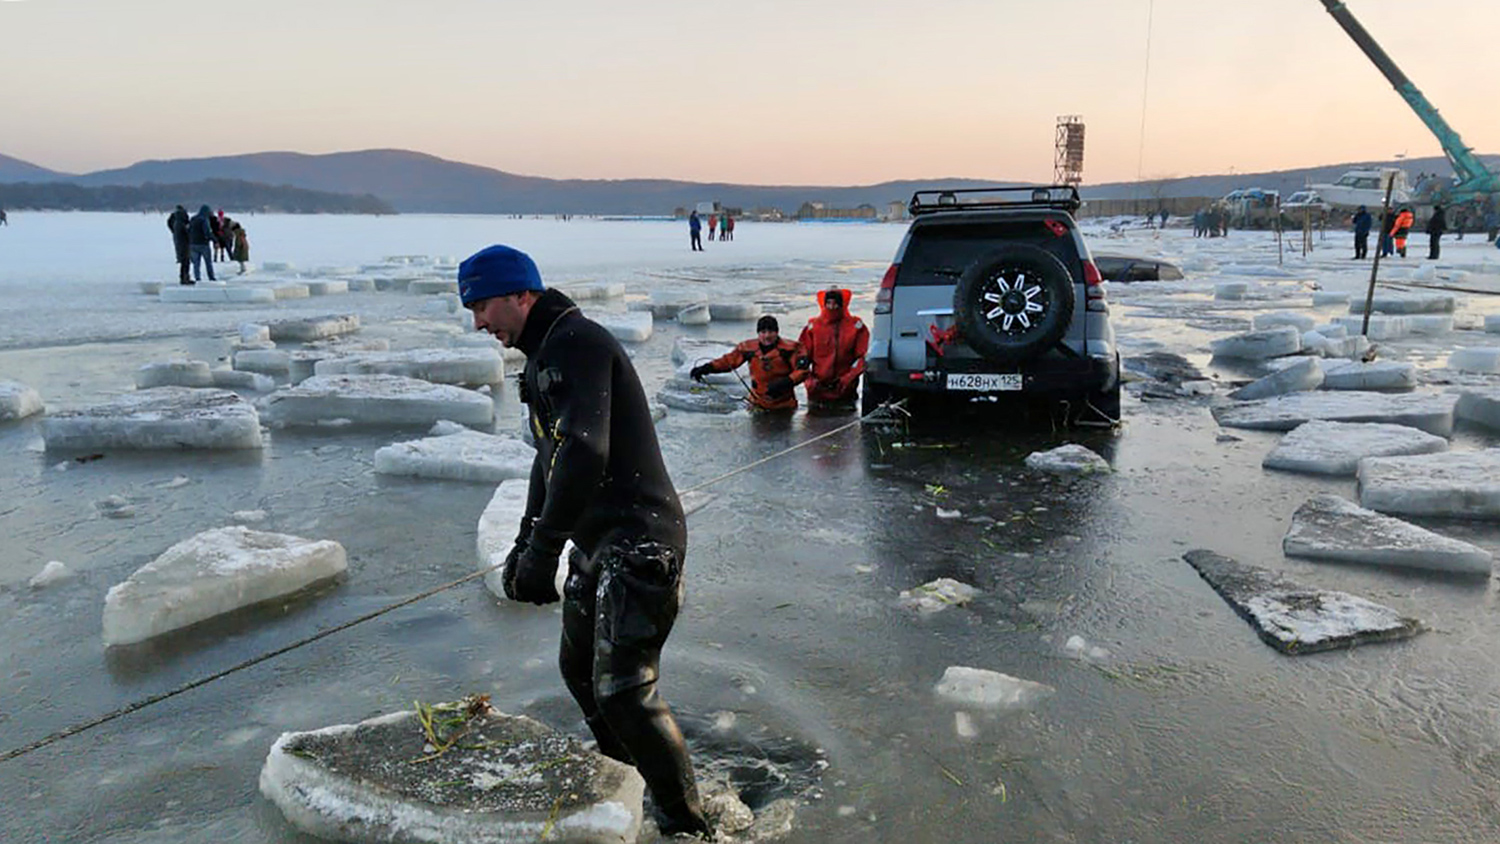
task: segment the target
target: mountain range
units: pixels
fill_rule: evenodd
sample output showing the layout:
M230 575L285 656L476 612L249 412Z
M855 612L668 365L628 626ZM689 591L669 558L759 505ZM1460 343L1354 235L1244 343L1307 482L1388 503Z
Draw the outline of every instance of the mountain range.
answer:
M62 182L84 187L166 185L226 179L341 194L374 195L401 212L458 213L545 213L662 215L709 200L740 208L776 208L791 215L805 202L821 202L832 207L854 207L865 203L880 209L893 200L906 201L916 189L959 188L1024 183L954 177L895 181L863 186L770 186L655 179L589 180L525 176L406 150L381 149L316 155L291 152L272 152L201 158L144 161L122 168L79 174L62 173L0 154L0 183ZM1452 173L1445 158L1434 157L1393 162L1361 162L1233 175L1207 175L1083 186L1084 198L1218 197L1237 187L1259 187L1289 193L1311 182L1331 181L1350 168L1399 165L1412 172ZM1500 156L1483 156L1489 166L1500 164Z

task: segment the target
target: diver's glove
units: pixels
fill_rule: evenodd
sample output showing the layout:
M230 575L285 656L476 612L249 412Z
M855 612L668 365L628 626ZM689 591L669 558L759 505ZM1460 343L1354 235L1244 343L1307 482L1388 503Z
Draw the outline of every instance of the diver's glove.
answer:
M709 364L700 364L692 368L689 373L690 376L693 380L701 383L706 375L713 371Z
M556 590L555 579L560 557L565 541L554 532L543 528L534 528L526 542L517 544L506 564L506 577L503 582L507 596L513 600L541 605L557 602L560 598Z

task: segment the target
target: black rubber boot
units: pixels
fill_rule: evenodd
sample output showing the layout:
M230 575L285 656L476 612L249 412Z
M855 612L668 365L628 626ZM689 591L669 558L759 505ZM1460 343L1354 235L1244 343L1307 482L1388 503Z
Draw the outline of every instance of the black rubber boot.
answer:
M691 762L683 736L665 701L656 692L654 682L622 691L601 702L601 713L611 730L636 761L636 766L663 817L658 826L664 835L688 834L709 835L711 829L704 816Z

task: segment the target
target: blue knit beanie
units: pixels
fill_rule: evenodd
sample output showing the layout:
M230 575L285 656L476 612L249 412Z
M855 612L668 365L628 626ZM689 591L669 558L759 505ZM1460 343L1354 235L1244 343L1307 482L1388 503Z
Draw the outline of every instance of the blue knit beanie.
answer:
M545 289L537 266L527 254L510 247L496 244L483 249L466 259L460 264L457 275L461 301L465 306L486 299L530 290L541 291Z

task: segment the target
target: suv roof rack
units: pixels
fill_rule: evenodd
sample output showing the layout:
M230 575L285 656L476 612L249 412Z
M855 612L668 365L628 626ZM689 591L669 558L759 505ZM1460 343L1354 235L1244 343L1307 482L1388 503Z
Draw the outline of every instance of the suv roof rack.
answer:
M1035 185L1023 186L935 190L919 190L914 193L907 209L913 216L946 211L966 211L990 209L1010 209L1043 208L1073 212L1080 208L1082 202L1075 185ZM1005 194L1026 194L1026 199L1008 198Z

